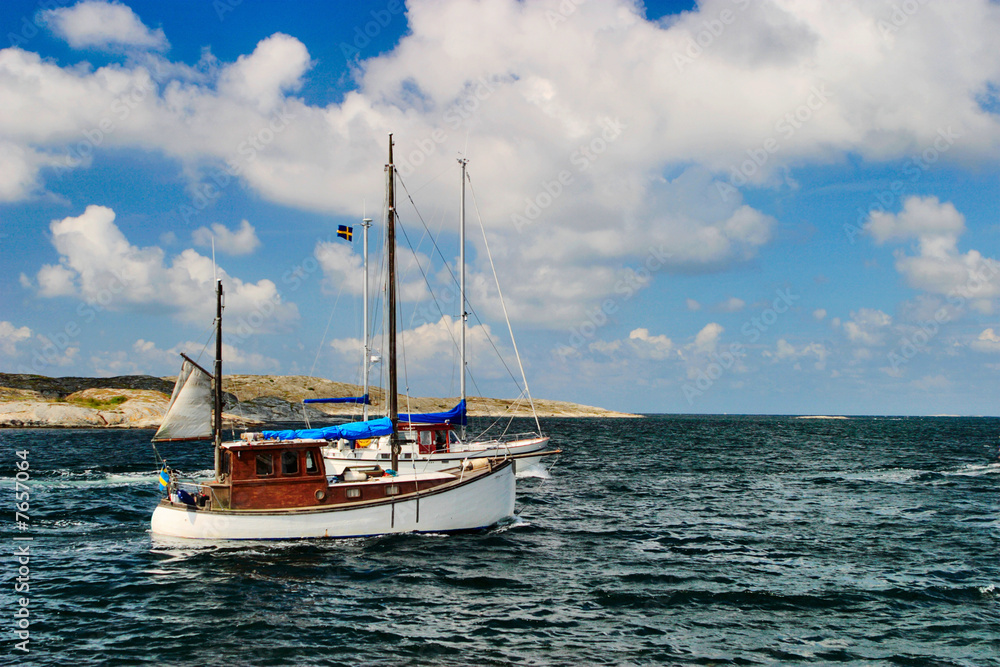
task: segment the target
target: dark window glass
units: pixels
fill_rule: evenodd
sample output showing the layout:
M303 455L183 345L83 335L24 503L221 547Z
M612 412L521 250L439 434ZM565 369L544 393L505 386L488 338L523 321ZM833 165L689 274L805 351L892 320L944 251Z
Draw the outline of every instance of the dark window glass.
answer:
M293 475L298 474L299 470L298 455L297 451L283 451L281 459L282 463L282 474L287 475Z
M256 476L267 476L273 474L273 459L271 453L261 453L256 455Z

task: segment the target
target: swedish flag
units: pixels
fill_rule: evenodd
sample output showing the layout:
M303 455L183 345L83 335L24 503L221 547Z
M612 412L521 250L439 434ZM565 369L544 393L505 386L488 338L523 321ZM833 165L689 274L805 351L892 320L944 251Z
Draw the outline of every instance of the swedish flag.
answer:
M169 473L167 468L163 468L160 472L158 478L160 491L164 493L167 489L169 484Z
M352 241L353 232L353 228L345 225L338 226L337 236L344 239L348 241Z

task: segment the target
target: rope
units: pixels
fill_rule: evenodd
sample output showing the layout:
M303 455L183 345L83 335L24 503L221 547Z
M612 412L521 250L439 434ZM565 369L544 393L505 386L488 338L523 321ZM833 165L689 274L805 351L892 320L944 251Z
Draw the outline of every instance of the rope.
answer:
M530 391L524 370L523 365L516 343L500 285L492 255L489 247L484 225L471 179L467 172L467 178L468 178L474 204L481 227L485 246L497 287L498 293L505 318L511 338L512 345L516 356L524 385L524 390L532 409L532 413L536 423L539 433L541 433L541 428L535 407L531 398Z

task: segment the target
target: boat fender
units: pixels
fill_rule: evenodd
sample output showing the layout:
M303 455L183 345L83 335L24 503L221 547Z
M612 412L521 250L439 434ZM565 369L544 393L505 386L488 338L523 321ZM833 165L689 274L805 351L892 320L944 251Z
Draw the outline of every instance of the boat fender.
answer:
M321 501L325 499L326 497L326 493L325 491L321 489L317 489L315 493L315 497L317 501Z

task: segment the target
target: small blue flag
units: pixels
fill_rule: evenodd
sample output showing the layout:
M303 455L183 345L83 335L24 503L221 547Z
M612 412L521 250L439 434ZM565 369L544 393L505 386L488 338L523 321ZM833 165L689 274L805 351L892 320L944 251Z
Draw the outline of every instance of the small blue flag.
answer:
M338 226L337 236L351 242L353 234L353 228L345 225Z

